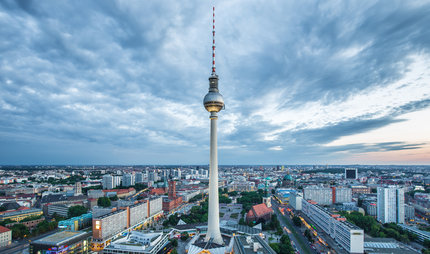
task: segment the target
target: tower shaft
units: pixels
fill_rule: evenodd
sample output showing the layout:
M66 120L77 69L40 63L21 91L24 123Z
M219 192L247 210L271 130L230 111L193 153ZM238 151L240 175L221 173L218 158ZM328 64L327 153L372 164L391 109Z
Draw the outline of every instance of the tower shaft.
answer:
M223 242L220 230L219 221L219 204L218 181L218 170L217 147L217 112L212 112L210 117L211 121L210 138L210 167L209 190L209 200L208 223L208 228L206 236L204 241L209 241L211 238L214 243L221 244L222 246Z

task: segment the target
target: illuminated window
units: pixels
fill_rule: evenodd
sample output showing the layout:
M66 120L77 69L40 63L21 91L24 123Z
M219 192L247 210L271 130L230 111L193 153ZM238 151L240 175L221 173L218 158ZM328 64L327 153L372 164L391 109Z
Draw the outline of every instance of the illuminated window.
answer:
M99 230L101 228L100 225L100 221L96 221L95 229Z

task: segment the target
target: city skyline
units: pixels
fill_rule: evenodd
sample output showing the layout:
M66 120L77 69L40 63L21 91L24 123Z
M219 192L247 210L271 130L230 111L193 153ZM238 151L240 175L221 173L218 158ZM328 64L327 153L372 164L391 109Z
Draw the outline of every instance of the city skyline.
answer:
M430 164L430 134L428 130L430 110L429 23L430 2L357 3L319 2L296 3L245 1L217 1L217 43L217 72L220 76L220 86L227 105L219 122L219 165L244 164L383 164ZM106 1L70 3L51 1L36 2L2 1L0 5L1 42L0 84L0 164L207 164L209 148L209 126L205 112L201 105L201 96L206 93L211 59L211 17L212 3L179 3L171 1L153 3Z

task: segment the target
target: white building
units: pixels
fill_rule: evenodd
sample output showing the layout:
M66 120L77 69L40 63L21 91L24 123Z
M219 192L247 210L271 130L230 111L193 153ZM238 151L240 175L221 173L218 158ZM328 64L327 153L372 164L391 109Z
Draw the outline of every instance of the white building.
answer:
M404 194L404 190L395 186L391 186L387 187L377 187L377 220L383 223L388 223L392 222L397 223L405 223L405 217Z
M135 178L135 182L138 183L142 183L143 181L143 173L139 172L137 174L136 172Z
M312 200L319 204L320 205L330 205L334 202L333 201L332 189L330 188L315 186L311 186L304 188L303 193L304 191L304 197L302 197L306 200Z
M117 176L113 176L113 188L114 188L121 185L122 180L122 176L116 175Z
M121 238L113 242L103 250L103 253L109 254L118 253L137 253L154 254L159 253L162 249L168 242L168 238L169 234L160 232L148 233L147 234L137 231L132 231L127 237Z
M303 198L301 194L293 194L290 198L290 205L296 210L302 210L302 202Z
M114 187L113 181L113 177L110 175L104 175L103 178L102 182L103 188L104 189L113 189Z
M342 217L338 214L332 214L325 209L314 202L310 201L302 200L302 212L332 238L343 248L350 253L364 253L364 231L360 228L346 221L346 219Z
M335 194L334 197L333 203L347 203L352 201L352 192L351 188L344 188L334 187Z
M135 184L135 180L134 175L130 174L125 174L124 176L123 174L122 181L122 186L127 187L136 185Z
M12 231L8 228L1 226L0 227L0 247L2 247L7 246L11 244L12 236Z

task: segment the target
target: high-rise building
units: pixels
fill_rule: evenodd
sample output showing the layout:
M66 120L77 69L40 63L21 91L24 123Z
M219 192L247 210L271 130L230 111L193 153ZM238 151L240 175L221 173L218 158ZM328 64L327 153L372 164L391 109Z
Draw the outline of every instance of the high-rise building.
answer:
M409 223L409 221L413 221L415 218L415 210L414 206L406 204L405 205L405 221L406 219Z
M333 190L330 188L315 186L310 186L303 189L303 193L304 193L303 199L307 200L311 200L314 201L320 205L331 205L333 202Z
M114 175L116 176L113 176L113 188L114 188L121 185L122 180L122 176L118 175Z
M388 223L392 222L397 223L405 223L405 217L404 194L404 188L398 188L395 186L390 186L388 187L377 187L377 220L383 223Z
M137 172L135 175L135 182L138 183L142 183L143 181L143 173L141 172Z
M212 72L209 78L209 91L205 96L203 102L205 108L210 114L210 121L211 125L210 130L210 166L209 189L209 205L208 224L208 228L205 240L207 242L211 240L214 243L223 245L223 241L220 230L219 219L218 181L218 169L217 146L217 121L218 117L217 115L224 107L224 103L223 96L219 93L218 84L218 75L216 74L215 59L215 14L213 14L213 31L212 60Z
M74 190L74 194L75 196L82 195L82 186L81 182L76 182L75 185Z
M134 175L130 174L124 174L122 178L122 186L127 187L135 185L135 180Z
M332 188L333 192L333 203L347 203L352 201L352 192L351 188L347 188L341 187L342 188L336 187L334 187Z
M110 175L105 175L104 174L102 183L103 189L112 189L114 188L113 181L113 177Z
M358 173L357 168L345 168L345 179L357 179L358 177Z

